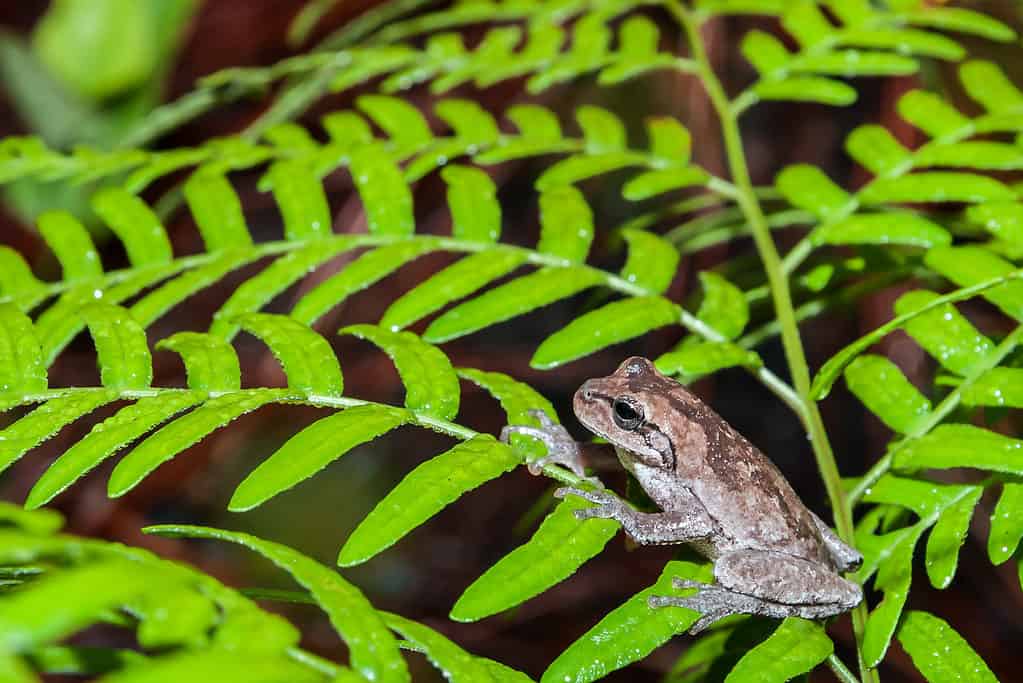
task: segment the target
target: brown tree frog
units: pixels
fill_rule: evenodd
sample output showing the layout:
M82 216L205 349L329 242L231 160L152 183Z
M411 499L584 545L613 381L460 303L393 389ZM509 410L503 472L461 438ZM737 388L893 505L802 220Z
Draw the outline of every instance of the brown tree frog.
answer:
M608 491L561 487L555 495L578 495L596 506L575 512L579 518L614 518L638 544L689 544L714 563L715 584L701 584L676 577L676 589L697 588L689 597L657 596L650 598L651 607L674 605L694 610L703 615L689 629L694 634L727 615L742 613L777 618L796 616L816 620L850 610L863 599L860 586L839 574L859 567L863 556L840 540L800 499L770 460L685 387L660 373L650 361L636 356L625 360L613 375L586 381L574 395L573 410L583 425L612 444L622 465L632 474L661 512L641 513ZM542 429L509 425L502 434L521 433L539 438L548 446L548 455L533 466L556 461L583 475L581 450L565 429L542 416Z

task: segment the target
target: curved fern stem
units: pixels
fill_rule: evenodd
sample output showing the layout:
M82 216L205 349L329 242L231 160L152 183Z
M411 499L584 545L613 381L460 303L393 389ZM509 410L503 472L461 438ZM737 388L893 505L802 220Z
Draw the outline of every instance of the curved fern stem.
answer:
M324 408L345 409L363 406L371 406L394 409L392 405L348 397L311 394L296 392L274 400L277 404L307 405ZM465 441L475 438L479 432L454 422L438 418L425 412L405 408L412 417L408 424L417 425ZM54 398L100 392L109 392L109 389L101 387L71 387L51 389L43 392L22 395L19 404L44 403ZM170 395L188 391L187 389L154 387L145 389L118 391L115 400L136 400L145 398ZM588 481L561 467L552 465L544 465L541 469L543 474L564 484L573 486L586 485ZM209 391L206 398L213 399L234 393L230 391ZM16 407L9 404L7 408Z
M802 405L801 417L807 430L818 467L832 507L838 532L844 540L851 542L855 534L837 466L816 402L810 397L811 381L786 274L749 174L737 117L719 79L711 66L696 19L679 1L673 0L667 6L686 33L692 54L699 66L699 75L719 118L729 165L738 194L737 202L748 220L754 241L766 272L780 328L782 341L791 376ZM867 666L860 647L865 631L867 612L862 604L852 612L861 675L865 681L876 680L876 676Z
M1001 343L966 375L962 380L938 405L929 415L927 419L921 422L898 443L891 446L888 450L855 485L849 492L846 501L850 516L853 509L881 477L888 472L897 453L915 440L924 436L939 424L959 405L963 392L987 373L1001 364L1023 341L1023 325L1019 325L1004 338Z

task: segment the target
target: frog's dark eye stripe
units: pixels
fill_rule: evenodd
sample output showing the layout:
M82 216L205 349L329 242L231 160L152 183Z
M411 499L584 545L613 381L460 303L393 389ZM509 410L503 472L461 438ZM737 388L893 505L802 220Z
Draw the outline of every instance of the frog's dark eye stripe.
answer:
M612 414L615 424L620 428L628 431L632 431L638 428L644 422L644 416L642 407L632 401L622 398L617 398L613 401L612 408Z

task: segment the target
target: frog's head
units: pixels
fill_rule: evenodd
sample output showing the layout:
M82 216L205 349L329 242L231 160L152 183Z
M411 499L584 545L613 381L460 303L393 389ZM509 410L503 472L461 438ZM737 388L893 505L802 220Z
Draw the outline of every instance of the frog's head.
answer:
M677 463L669 425L678 426L679 415L678 406L680 390L687 394L681 385L660 373L651 361L641 357L631 357L624 361L612 375L586 381L576 392L573 403L574 411L585 427L617 446L624 465L639 478L640 470L654 469L663 472L674 472Z

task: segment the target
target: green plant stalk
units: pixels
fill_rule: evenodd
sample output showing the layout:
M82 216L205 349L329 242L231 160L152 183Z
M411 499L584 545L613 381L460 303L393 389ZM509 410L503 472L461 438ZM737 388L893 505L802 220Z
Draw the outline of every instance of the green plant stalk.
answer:
M687 35L693 58L698 63L698 74L719 117L728 162L738 194L736 200L746 216L767 276L777 317L781 327L781 337L792 380L803 407L802 417L810 439L817 465L829 497L839 535L847 542L853 542L854 529L837 465L816 403L810 396L811 381L786 274L749 174L737 118L720 81L712 68L700 34L698 22L680 2L673 0L668 7ZM862 602L852 613L860 673L864 682L877 680L876 673L867 666L861 647L865 630L867 614L866 607Z
M856 677L835 654L831 654L826 661L829 667L838 679L843 683L860 683Z
M850 516L853 509L874 484L886 473L890 470L895 455L911 442L922 437L932 430L959 405L963 391L968 388L988 372L996 367L1023 342L1023 325L1019 325L995 348L993 352L955 387L939 404L925 420L921 422L871 467L849 492L846 501Z

